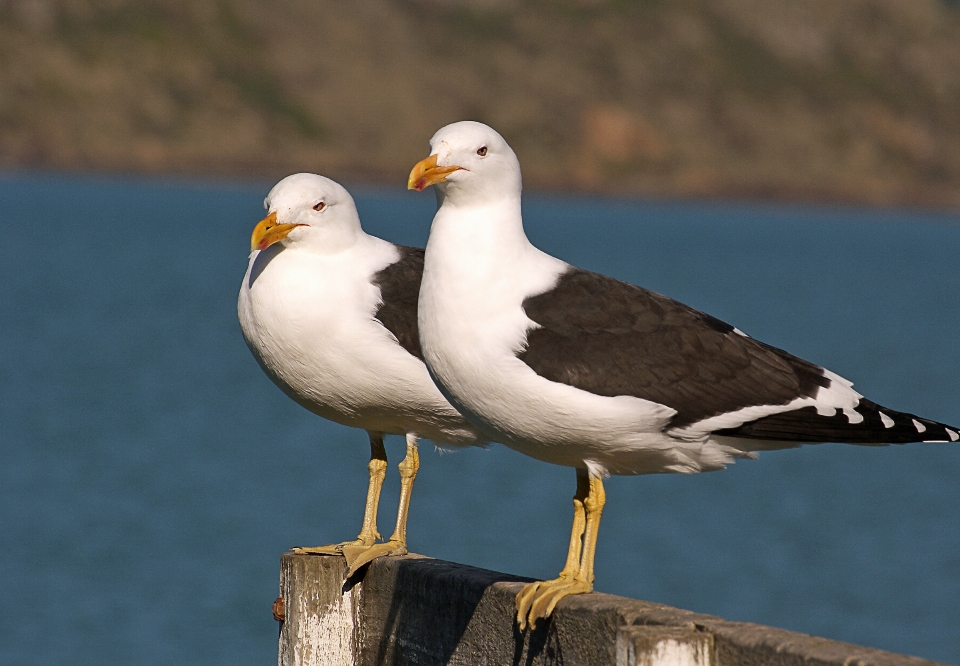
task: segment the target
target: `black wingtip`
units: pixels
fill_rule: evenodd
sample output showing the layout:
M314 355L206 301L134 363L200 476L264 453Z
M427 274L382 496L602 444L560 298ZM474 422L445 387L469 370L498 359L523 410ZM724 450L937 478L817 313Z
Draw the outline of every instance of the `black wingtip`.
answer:
M915 442L960 442L960 428L955 427L910 414L889 409L862 398L854 411L863 418L858 422L850 418L841 410L830 416L823 416L813 407L807 407L765 417L742 425L738 427L717 432L718 435L756 439L802 442L832 442L869 445L901 444Z

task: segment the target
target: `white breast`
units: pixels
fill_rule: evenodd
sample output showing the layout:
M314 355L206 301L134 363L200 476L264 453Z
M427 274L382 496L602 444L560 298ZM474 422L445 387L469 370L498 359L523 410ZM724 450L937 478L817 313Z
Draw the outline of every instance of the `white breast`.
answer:
M447 404L431 381L422 362L401 348L392 334L373 317L380 303L380 289L370 280L381 269L400 258L395 246L368 236L351 250L332 254L321 254L277 245L252 255L238 298L238 313L245 340L266 373L292 398L318 415L351 426L394 434L412 432L439 443L466 444L478 441L455 411Z

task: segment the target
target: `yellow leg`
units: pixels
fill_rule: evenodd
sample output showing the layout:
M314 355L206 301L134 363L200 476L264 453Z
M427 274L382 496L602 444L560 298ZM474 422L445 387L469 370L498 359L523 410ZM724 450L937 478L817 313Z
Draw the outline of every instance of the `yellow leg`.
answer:
M548 618L560 600L569 595L587 593L593 591L595 553L600 520L605 502L605 493L601 477L589 475L587 471L577 469L578 490L574 500L575 508L574 521L567 563L557 579L526 585L517 598L518 621L521 631L528 625L535 627L537 620ZM577 507L578 498L582 504L582 520Z
M381 537L377 530L376 524L379 501L387 467L387 460L382 433L368 433L370 438L371 456L368 466L369 476L369 482L361 531L356 540L324 546L312 547L299 547L292 549L297 553L336 555L342 554L346 557L345 549L362 552L375 544Z
M401 487L396 526L393 534L387 542L374 545L360 553L356 557L348 558L348 566L347 577L351 576L361 567L374 559L384 556L393 556L407 554L406 539L406 530L411 494L414 483L420 464L416 436L408 433L406 437L406 455L399 465L399 469L401 480Z
M520 628L524 630L530 609L537 597L537 592L541 586L564 581L571 581L579 570L582 548L582 542L585 526L585 519L584 502L588 495L589 489L588 476L586 470L577 469L577 491L573 498L574 514L573 523L565 566L555 581L538 581L525 586L516 599L517 617Z
M420 465L417 442L417 436L408 433L406 444L406 455L399 465L399 471L401 479L401 489L396 526L390 541L395 541L406 544L406 530L410 501L413 487Z

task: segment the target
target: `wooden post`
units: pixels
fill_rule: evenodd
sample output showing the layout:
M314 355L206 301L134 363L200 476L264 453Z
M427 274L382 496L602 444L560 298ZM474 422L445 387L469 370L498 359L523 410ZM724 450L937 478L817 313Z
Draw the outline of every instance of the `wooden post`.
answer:
M771 666L933 666L934 662L748 623L740 623L657 604L603 594L578 595L561 601L551 618L532 631L520 632L515 621L515 598L526 579L414 555L377 559L345 585L345 562L339 557L284 553L281 560L281 598L273 611L283 618L279 644L279 666L488 666L516 664L527 666Z
M358 649L357 613L360 593L359 588L346 589L344 582L346 567L343 558L300 555L285 553L282 558L279 601L283 611L283 620L280 633L278 666L355 666Z

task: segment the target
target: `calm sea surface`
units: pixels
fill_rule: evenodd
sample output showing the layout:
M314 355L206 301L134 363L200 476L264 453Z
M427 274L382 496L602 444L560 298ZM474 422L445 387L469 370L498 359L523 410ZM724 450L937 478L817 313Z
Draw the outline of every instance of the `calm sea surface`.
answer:
M324 422L289 401L265 378L244 346L235 317L236 293L247 262L248 238L270 183L217 184L0 175L0 217L8 234L0 268L0 658L3 664L275 664L277 627L270 614L282 550L352 538L360 527L368 451L365 433ZM597 589L741 620L758 622L954 663L960 662L960 445L920 444L885 448L824 445L771 453L711 475L611 478L597 558ZM580 266L640 284L703 309L762 340L834 369L879 403L960 425L960 215L698 203L661 203L530 196L524 204L528 234L538 246ZM425 442L410 519L410 548L426 555L528 576L553 577L564 563L575 474L498 447L439 455ZM422 245L435 206L432 195L354 188L366 230L394 241ZM392 463L380 516L382 527L392 524L398 484ZM403 443L391 437L387 454L398 463Z

